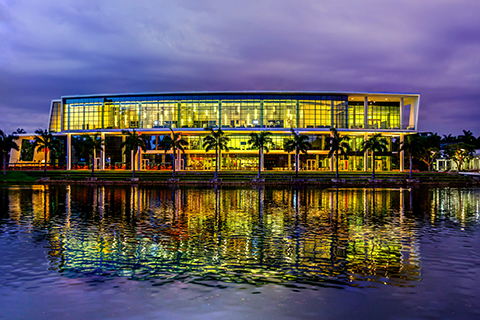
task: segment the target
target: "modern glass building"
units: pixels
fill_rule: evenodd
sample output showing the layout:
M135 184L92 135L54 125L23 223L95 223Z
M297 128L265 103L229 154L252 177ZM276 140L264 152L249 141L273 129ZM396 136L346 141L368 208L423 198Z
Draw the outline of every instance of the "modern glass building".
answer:
M330 135L330 128L334 127L342 134L349 134L352 151L340 163L340 170L369 170L374 165L377 170L403 170L403 156L393 151L392 144L403 139L404 135L416 132L417 128L420 95L413 93L339 92L310 91L306 92L263 92L202 92L115 94L103 94L76 96L65 96L58 100L52 101L48 128L58 136L66 137L66 169L78 168L87 161L79 156L74 143L84 135L99 132L105 139L105 149L94 163L101 169L131 168L134 164L138 170L161 169L171 165L171 157L160 148L159 142L173 129L189 142L186 152L179 157L177 167L183 170L208 170L214 168L214 152L205 152L202 147L203 139L207 134L206 128L221 128L230 138L230 152L222 152L221 169L236 170L257 170L259 165L268 170L283 170L294 169L295 162L292 154L283 151L284 141L291 137L291 129L309 136L312 148L307 155L301 155L300 170L332 170L331 160L327 158L326 138ZM123 138L120 131L134 129L146 137L148 150L141 153L139 158L134 161L119 148ZM381 133L389 140L389 151L378 155L374 160L366 154L359 152L362 142L373 133ZM270 131L274 142L264 159L263 164L259 164L258 151L251 148L248 143L250 132ZM22 156L22 152L12 153L11 162L20 164L29 160Z

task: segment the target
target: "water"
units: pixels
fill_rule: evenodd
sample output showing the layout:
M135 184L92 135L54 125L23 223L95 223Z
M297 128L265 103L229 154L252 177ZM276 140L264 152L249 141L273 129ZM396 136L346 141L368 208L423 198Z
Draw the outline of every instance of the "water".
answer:
M0 186L0 319L233 319L335 319L344 318L367 319L471 319L480 317L480 236L479 223L480 189L427 188L401 189L374 189L352 188L345 189L283 188L193 188L102 186L34 186Z

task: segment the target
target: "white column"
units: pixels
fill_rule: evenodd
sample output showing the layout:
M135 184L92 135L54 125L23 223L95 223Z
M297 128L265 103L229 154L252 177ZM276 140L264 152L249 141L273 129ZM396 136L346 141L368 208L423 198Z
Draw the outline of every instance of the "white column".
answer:
M260 153L259 162L260 170L263 171L264 171L264 158L263 149L260 149L259 152Z
M133 150L131 150L131 169L133 170L135 167L135 158Z
M140 147L138 147L137 156L137 170L140 171L142 170L142 164L141 166L142 158L142 151Z
M400 172L403 172L404 170L404 151L402 151L404 150L400 151ZM404 141L404 134L400 134L400 145L401 147Z
M365 151L364 154L364 171L368 171L368 151ZM365 142L368 138L368 134L366 132L364 135L364 140Z
M66 148L67 154L67 170L71 170L71 138L71 134L67 134L67 144Z
M401 98L400 101L400 129L403 129L403 125L404 109L404 98Z
M367 95L364 99L364 129L367 129L368 127L368 99Z
M100 170L105 170L105 134L102 132L100 135L100 140L101 138L104 144L101 148L100 151Z

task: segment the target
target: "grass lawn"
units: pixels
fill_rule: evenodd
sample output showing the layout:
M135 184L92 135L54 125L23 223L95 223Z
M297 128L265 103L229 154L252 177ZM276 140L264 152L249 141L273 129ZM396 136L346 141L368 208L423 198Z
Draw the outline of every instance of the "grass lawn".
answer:
M24 172L20 171L7 171L5 176L2 171L2 173L0 173L0 181L5 182L15 182L19 181L24 182L34 182L38 179L35 177L33 177Z

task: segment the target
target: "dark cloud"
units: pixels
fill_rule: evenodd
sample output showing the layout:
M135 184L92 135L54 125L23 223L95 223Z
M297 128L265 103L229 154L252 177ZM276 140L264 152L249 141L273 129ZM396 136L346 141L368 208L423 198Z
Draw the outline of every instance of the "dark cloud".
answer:
M400 1L366 0L362 1L344 0L329 1L245 0L240 2L214 0L200 1L121 1L105 0L101 1L3 0L0 4L0 101L0 127L10 131L23 126L29 131L46 125L50 101L64 95L97 93L202 90L321 90L418 92L422 94L419 121L421 130L459 134L463 128L480 135L480 125L477 121L480 80L480 20L477 16L480 11L480 2L472 0L406 0Z

